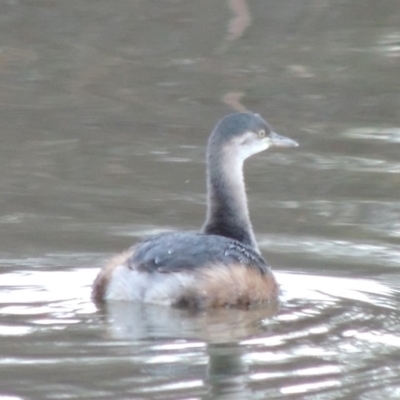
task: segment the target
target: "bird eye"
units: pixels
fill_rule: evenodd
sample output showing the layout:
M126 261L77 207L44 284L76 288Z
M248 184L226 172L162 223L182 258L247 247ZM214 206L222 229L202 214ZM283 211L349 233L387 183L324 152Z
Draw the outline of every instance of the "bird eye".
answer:
M261 138L265 137L266 133L265 130L261 130L258 132L258 136Z

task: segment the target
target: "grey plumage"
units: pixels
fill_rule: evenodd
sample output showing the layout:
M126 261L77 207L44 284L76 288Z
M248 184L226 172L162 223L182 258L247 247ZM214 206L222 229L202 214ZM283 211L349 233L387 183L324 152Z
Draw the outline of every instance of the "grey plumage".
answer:
M235 240L220 236L186 232L169 232L150 237L136 245L134 254L128 261L128 265L138 266L138 270L149 272L163 272L167 273L183 271L188 271L215 263L222 265L239 264L254 266L259 269L261 273L267 273L269 269L264 259L250 247Z

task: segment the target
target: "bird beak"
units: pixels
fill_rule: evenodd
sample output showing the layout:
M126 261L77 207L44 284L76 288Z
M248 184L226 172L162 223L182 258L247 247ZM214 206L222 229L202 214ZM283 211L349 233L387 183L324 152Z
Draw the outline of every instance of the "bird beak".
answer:
M285 147L297 147L299 144L295 141L287 137L278 134L274 132L271 132L268 136L270 146Z

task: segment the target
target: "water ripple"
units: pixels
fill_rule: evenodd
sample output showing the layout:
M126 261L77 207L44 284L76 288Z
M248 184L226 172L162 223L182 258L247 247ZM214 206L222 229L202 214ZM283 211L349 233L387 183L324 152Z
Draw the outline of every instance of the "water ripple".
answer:
M100 398L106 398L118 387L137 397L148 394L162 393L164 398L177 398L183 393L200 396L215 386L220 368L224 368L221 385L245 396L249 389L273 399L283 395L327 394L338 396L348 389L365 383L371 358L379 360L381 354L399 346L397 335L399 325L396 304L397 292L385 284L369 279L358 279L286 273L277 273L277 278L283 287L280 305L249 310L213 310L197 313L162 307L117 303L97 312L90 301L90 285L96 271L89 269L15 271L3 274L2 287L0 294L0 332L5 346L14 336L25 336L24 344L16 352L5 351L0 371L36 367L43 375L51 368L62 375L71 368L89 368L100 378L103 368L115 368L114 384L99 392ZM395 376L383 373L385 382L397 383ZM179 375L179 380L166 378L170 370ZM360 377L348 383L343 377L349 374ZM128 372L132 368L147 371L131 376ZM370 384L370 390L379 390L379 384ZM206 366L212 375L203 374ZM128 371L121 374L121 366Z

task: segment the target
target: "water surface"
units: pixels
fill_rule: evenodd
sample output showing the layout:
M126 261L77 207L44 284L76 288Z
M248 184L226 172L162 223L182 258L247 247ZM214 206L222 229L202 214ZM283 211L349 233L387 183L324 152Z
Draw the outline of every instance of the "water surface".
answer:
M38 2L4 1L0 6L0 114L1 118L0 175L0 399L307 399L396 399L400 397L400 278L400 226L399 185L400 35L398 2L348 1L260 1L192 2L177 0L160 2L123 0L87 2L53 0ZM248 108L266 116L275 130L300 142L300 147L284 151L272 150L247 162L246 173L251 215L259 244L283 288L280 303L250 310L215 310L200 312L116 303L98 311L90 300L90 285L103 261L132 244L142 235L172 229L198 229L205 215L204 146L209 132L219 118L229 112Z

